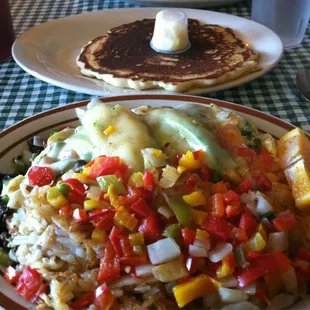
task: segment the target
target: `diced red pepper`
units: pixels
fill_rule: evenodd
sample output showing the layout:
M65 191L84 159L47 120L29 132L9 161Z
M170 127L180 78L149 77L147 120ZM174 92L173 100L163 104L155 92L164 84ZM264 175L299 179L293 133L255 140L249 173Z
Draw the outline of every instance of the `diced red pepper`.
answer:
M159 240L161 232L160 224L159 223L158 218L155 214L151 214L151 215L144 219L142 221L138 228L138 231L143 233L145 238L146 242L153 242L157 240Z
M230 218L238 215L242 212L242 208L240 204L241 203L237 201L233 201L235 202L232 202L227 206L225 210L227 218Z
M224 241L227 241L230 236L232 236L232 233L234 226L226 221L218 217L210 216L208 216L202 226L209 234L217 239Z
M238 148L237 149L237 156L241 157L245 157L254 158L257 154L254 150L247 147L240 147Z
M109 156L111 157L103 156L99 156L91 163L90 168L88 172L88 178L94 180L96 180L97 177L107 175L113 174L118 170L120 170L121 166L121 164L120 157L116 156Z
M240 228L235 228L234 230L235 238L239 243L243 243L248 241L248 236L245 230Z
M114 250L119 257L121 257L122 253L122 249L120 243L120 238L124 236L126 236L124 232L115 226L114 225L110 233L109 238L113 246Z
M107 310L111 309L116 298L111 292L106 283L104 283L95 290L95 298L93 303L97 308L99 310Z
M119 242L121 249L122 253L122 257L130 257L135 255L135 253L134 253L131 245L130 244L128 235L124 235L119 237Z
M272 188L272 184L268 177L262 173L260 173L260 174L256 180L256 183L259 189L265 191L270 191Z
M212 172L210 168L206 166L203 166L200 170L200 175L203 181L210 182L212 178Z
M245 230L248 234L250 236L256 231L257 227L258 224L256 219L252 216L246 214L242 214L241 219L240 217L239 227Z
M235 192L233 190L229 190L229 191L223 194L222 196L225 203L225 204L229 204L234 201L239 201L240 199L240 195L239 195Z
M41 294L46 293L48 288L48 284L46 283L41 283L40 287L39 288L35 294L31 299L30 301L32 302L36 302L40 296Z
M70 304L70 308L76 310L74 309L78 310L88 306L93 303L93 302L95 298L95 292L90 292L84 295L74 302Z
M146 172L145 170L145 173L143 177L144 188L149 191L153 191L155 187L155 182L153 174L151 171L147 170Z
M51 185L55 180L55 176L51 168L47 167L32 166L28 172L27 177L28 175L29 183L32 185L42 186L47 185Z
M262 255L262 253L257 251L251 250L250 250L247 255L247 259L248 257L249 261L252 261L256 259Z
M299 247L297 253L297 257L303 260L305 260L309 262L310 262L310 251L303 247Z
M127 191L127 195L125 196L119 196L118 199L118 203L121 205L128 206L139 200L142 196L142 195L139 189L134 187L128 186Z
M189 255L188 255L185 260L185 265L189 273L192 274L196 272L197 270L197 257L193 257Z
M193 174L189 176L185 183L185 184L184 188L186 192L193 192L196 188L197 185L199 181L198 177L194 174Z
M273 225L277 231L284 232L286 232L292 229L296 224L296 219L295 215L289 212L290 213L286 213L272 220Z
M260 287L260 286L256 288L256 291L255 296L259 299L266 303L266 304L270 306L271 304L271 302L267 294L266 288Z
M154 213L152 209L149 206L146 201L142 198L139 199L139 200L134 203L130 206L131 211L134 212L137 217L141 218L145 218Z
M72 210L71 206L67 205L62 207L59 209L59 215L61 216L68 217L72 217L73 213L73 208Z
M82 183L78 180L73 178L69 178L62 182L65 184L70 188L70 191L67 198L70 203L72 203L83 204L86 198L86 190L84 184Z
M26 299L28 300L32 300L36 295L36 294L40 288L43 280L41 275L38 271L27 266L19 278L18 282L16 286L16 291Z
M248 191L253 190L253 184L251 178L246 178L243 182L239 184L238 189L239 194L247 193Z
M274 163L274 156L264 148L262 148L260 154L260 164L262 168L264 168L265 171L271 171L273 167Z
M208 207L211 213L211 215L219 217L221 217L223 216L225 212L224 203L223 199L222 194L218 193L219 194L215 194L209 198L209 200Z
M195 240L196 236L196 232L187 228L182 228L181 231L182 236L183 240L183 244L187 249L189 246L189 245L193 244Z
M145 253L141 255L134 255L122 257L120 260L121 263L126 266L137 266L147 264L149 264L149 260L147 254Z
M81 209L77 208L78 209L74 209L73 214L72 216L74 221L77 222L87 222L88 220L88 215L85 209Z
M105 245L105 249L103 258L101 258L100 262L100 266L98 276L98 281L102 282L116 279L120 277L120 264L118 256L117 256L111 241L107 241Z
M21 275L21 273L14 269L14 268L10 266L6 269L4 277L7 282L13 285L16 285Z
M116 211L115 209L109 208L107 209L100 209L93 211L90 213L89 214L89 222L93 224L95 228L97 228L105 230L110 230L113 226L113 222Z
M228 183L221 181L218 182L214 184L212 184L211 188L211 192L214 194L223 194L227 192L228 190L227 185Z
M287 257L287 256L282 253L278 252L273 252L275 253L270 253L264 254L252 261L248 269L241 273L238 277L239 287L243 287L251 283L257 279L266 275L274 272L278 272L282 271L286 269L290 266L291 262Z

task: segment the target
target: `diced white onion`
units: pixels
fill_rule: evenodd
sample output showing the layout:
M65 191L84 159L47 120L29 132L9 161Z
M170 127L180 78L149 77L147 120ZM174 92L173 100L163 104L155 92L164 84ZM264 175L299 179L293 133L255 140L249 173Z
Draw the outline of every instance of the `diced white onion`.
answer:
M114 289L110 291L112 292L111 293L116 297L117 297L117 298L122 296L124 292L122 289Z
M165 178L161 178L159 182L159 186L162 188L166 188L164 189L170 188L175 185L175 182L172 181Z
M275 233L270 233L268 239L268 243L269 251L272 252L283 252L288 250L288 238L287 233L283 232L273 232Z
M222 287L230 288L231 287L236 287L238 286L238 282L236 278L233 276L232 275L219 279L216 280L221 284Z
M256 283L255 281L250 284L242 288L242 289L246 294L251 295L255 295L256 293Z
M173 186L176 183L180 176L176 168L169 165L167 165L163 170L162 177L159 182L159 186L163 188L169 188Z
M150 260L153 265L161 264L167 262L176 258L180 256L181 252L179 247L173 238L166 238L161 240L160 240L147 246L147 249Z
M143 277L152 275L152 271L153 265L151 264L145 264L147 265L143 265L137 266L135 268L135 273L137 277Z
M193 245L196 246L203 248L207 250L209 250L211 246L211 242L210 239L206 240L207 241L196 239L195 240L195 241Z
M294 296L284 293L282 293L278 295L271 300L271 308L274 309L285 309L293 304L295 300Z
M219 292L220 298L223 303L233 303L246 301L248 299L248 295L242 291L237 289L221 288L223 287L219 288Z
M159 281L153 276L150 276L142 279L138 279L133 277L129 275L126 275L110 282L109 283L109 287L110 289L114 289L121 288L125 286L132 286L142 284L155 283Z
M209 259L213 262L215 263L220 261L231 252L232 252L233 247L232 246L230 243L219 243L209 254Z
M172 217L173 216L173 212L170 208L165 206L162 206L158 208L158 213L159 213L164 216L164 217L168 219Z
M257 204L256 199L257 201L257 196L255 192L251 191L248 191L248 193L243 193L240 197L240 201L244 204L245 204L248 209L256 216L257 216L257 212L256 210Z
M159 291L160 293L160 289L157 287L155 287L153 288L143 295L143 299L146 300L150 298L152 296L158 293Z
M297 290L298 282L295 270L294 268L290 266L286 271L282 273L282 276L285 287L287 292L291 293Z
M247 301L243 302L227 305L221 308L221 310L259 310L261 309L257 306Z
M158 149L150 148L144 148L146 149L142 149L141 151L146 162L146 167L148 163L155 168L160 167L162 167L166 165L166 157L164 153L160 153L162 154L158 156L157 153L159 151Z
M261 215L269 212L273 211L272 205L271 205L269 201L259 194L257 194L257 213Z
M208 250L205 248L200 247L195 245L189 245L189 254L194 257L208 257Z
M60 179L65 180L73 177L74 173L75 172L71 169L69 170L64 174L60 177L62 178Z
M94 200L99 201L101 194L101 188L98 186L90 186L88 190L87 191L87 198L90 199Z

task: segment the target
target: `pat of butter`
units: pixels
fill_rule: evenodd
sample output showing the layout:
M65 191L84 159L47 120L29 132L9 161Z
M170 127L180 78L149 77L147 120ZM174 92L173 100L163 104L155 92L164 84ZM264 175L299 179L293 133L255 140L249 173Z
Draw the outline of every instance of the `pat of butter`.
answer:
M187 17L183 12L176 10L164 10L157 13L155 23L154 31L153 36L151 41L151 45L153 49L159 52L175 52L187 50L189 48L190 44L188 36L188 21Z

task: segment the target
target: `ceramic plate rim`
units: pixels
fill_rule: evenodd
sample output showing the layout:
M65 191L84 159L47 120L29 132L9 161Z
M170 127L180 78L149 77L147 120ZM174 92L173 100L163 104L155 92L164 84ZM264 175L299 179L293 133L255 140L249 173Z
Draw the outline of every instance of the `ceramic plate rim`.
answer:
M158 11L165 8L153 7L155 8L130 8L106 10L84 13L72 16L68 16L47 22L30 28L17 38L12 47L12 55L17 64L24 70L39 79L48 83L70 90L92 95L109 96L132 94L146 94L151 93L166 94L173 93L167 91L158 89L141 91L130 89L124 89L113 87L102 82L98 87L98 81L84 77L79 74L78 67L74 68L77 75L72 77L72 75L59 77L55 72L51 71L51 66L44 64L38 59L39 55L31 55L29 45L26 44L27 40L35 42L34 36L40 32L44 32L47 27L52 25L57 26L61 23L65 25L75 20L85 21L96 14L104 16L110 15L121 16L127 13L135 14L132 20L142 18L146 14L154 14ZM203 15L206 19L213 16L222 17L223 20L228 18L241 23L246 23L255 29L259 30L269 41L273 40L273 51L270 47L265 49L263 55L272 57L269 60L270 64L262 65L262 70L252 73L229 82L223 83L208 87L193 89L186 93L194 95L208 93L241 85L251 81L263 75L275 67L280 60L283 54L283 46L281 40L276 34L266 27L253 21L241 17L228 14L204 10L180 8L193 18ZM65 74L68 70L69 63L71 66L76 59L68 59L68 65L64 69L60 68L60 72ZM268 56L268 50L273 52L276 55ZM102 89L102 84L109 89L109 91ZM256 41L248 40L251 45ZM41 48L44 56L44 44ZM117 25L122 22L118 21ZM54 62L57 62L55 57Z

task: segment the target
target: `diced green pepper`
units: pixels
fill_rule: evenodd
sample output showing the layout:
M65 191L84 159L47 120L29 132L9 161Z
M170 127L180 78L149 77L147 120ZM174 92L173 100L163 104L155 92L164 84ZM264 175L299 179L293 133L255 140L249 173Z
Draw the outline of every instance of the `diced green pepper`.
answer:
M269 220L273 220L275 217L275 215L273 211L269 211L265 213L260 216L262 218L267 218Z
M251 142L251 148L253 148L255 150L259 150L261 147L261 140L257 138L254 138Z
M4 204L7 204L9 201L9 197L6 193L5 195L1 196L1 199Z
M241 133L242 135L247 137L249 139L252 137L253 131L252 127L248 124L241 130Z
M189 227L191 223L192 219L192 208L184 201L182 197L174 198L172 198L166 195L164 195L167 202L170 208L171 208L175 215L178 221L182 227Z
M164 236L168 238L173 238L179 245L180 241L181 233L181 228L179 224L172 224L168 226L167 226L163 233Z
M216 183L221 181L222 179L221 175L215 170L211 170L211 179L213 183Z
M244 248L242 246L238 246L233 252L235 260L237 265L242 268L246 268L249 264L246 259Z
M117 194L121 194L125 193L126 189L124 185L123 184L122 179L114 175L107 175L105 176L101 176L97 178L97 181L99 185L104 192L107 192L110 185L113 185L115 190L116 190Z
M57 189L66 197L68 197L69 193L71 190L66 184L62 183L58 183L56 186Z
M21 158L18 157L13 159L14 163L14 169L17 174L22 174L24 175L27 171L28 167L27 166L23 161Z
M0 265L2 265L6 267L12 264L12 262L8 255L3 248L0 248Z

